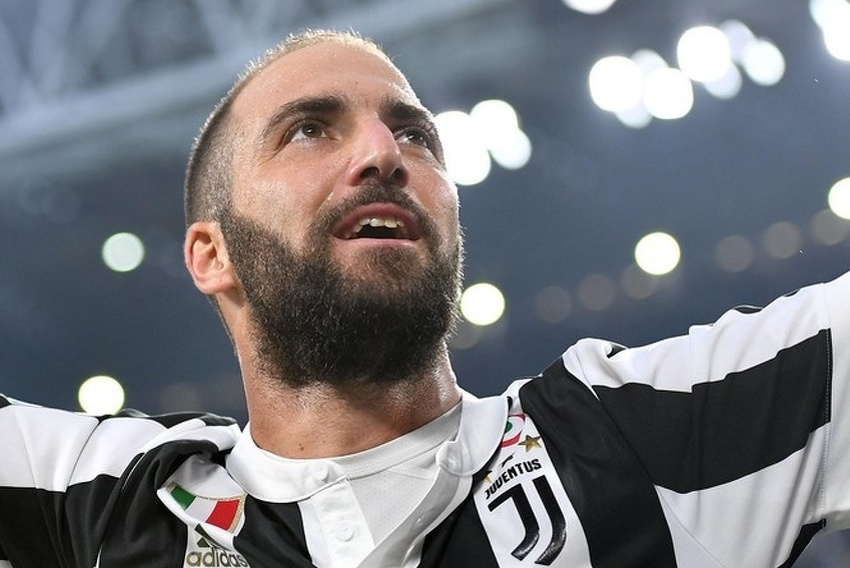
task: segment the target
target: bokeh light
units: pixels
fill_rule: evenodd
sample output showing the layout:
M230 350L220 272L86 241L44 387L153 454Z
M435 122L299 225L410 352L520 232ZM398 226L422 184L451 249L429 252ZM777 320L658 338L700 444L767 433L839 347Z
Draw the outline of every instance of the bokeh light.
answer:
M124 389L118 380L112 377L104 375L98 375L86 379L78 389L78 403L84 412L94 415L114 414L123 408L125 397Z
M802 243L803 239L801 230L795 224L786 221L782 221L773 224L765 231L763 239L764 249L769 256L776 259L786 259L801 252Z
M494 284L484 282L471 285L462 293L460 303L461 312L464 318L471 323L480 326L485 326L493 324L501 318L505 309L505 300L503 294Z
M601 109L613 112L622 111L634 107L640 102L643 88L642 84L643 80L641 71L636 63L627 57L619 56L608 56L597 61L591 69L589 76L589 86L592 99Z
M714 258L720 268L726 272L737 273L747 269L751 266L755 258L755 248L749 240L742 236L738 235L732 235L722 239L716 246L714 252Z
M603 274L591 274L581 281L577 291L578 300L586 309L597 312L605 310L611 307L617 296L617 286L611 278Z
M118 272L128 272L137 268L143 261L145 254L145 248L141 239L132 233L122 232L110 236L104 243L102 247L102 258L105 264L112 270Z
M654 232L645 236L638 241L634 253L635 260L640 268L651 275L661 275L669 273L678 266L681 255L681 249L676 239L668 233L662 232Z
M677 46L677 56L680 69L693 81L706 82L718 80L724 76L732 64L731 47L728 38L720 29L710 26L699 26L687 30L681 36Z
M680 70L671 68L657 69L646 78L644 93L644 103L649 113L656 118L670 120L681 118L688 114L693 106L694 98L692 84L686 75Z
M491 161L482 133L478 131L477 124L470 115L460 111L447 111L436 115L435 120L444 149L447 172L456 184L468 186L479 184L489 175L491 168Z
M835 183L830 189L828 193L828 205L831 211L836 215L844 219L850 219L850 178L843 178Z

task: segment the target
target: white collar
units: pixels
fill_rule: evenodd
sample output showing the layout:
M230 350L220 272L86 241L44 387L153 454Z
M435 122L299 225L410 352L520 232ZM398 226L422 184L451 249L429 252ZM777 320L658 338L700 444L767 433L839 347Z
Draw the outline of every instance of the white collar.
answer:
M233 478L251 495L267 502L296 502L307 498L328 485L335 483L344 477L343 469L331 459L289 460L284 461L278 460L258 448L252 438L248 424L227 459L227 468ZM438 451L436 457L438 464L450 474L462 477L470 476L483 468L495 452L503 436L508 412L506 399L502 396L479 399L463 391L461 419L457 440L445 442Z

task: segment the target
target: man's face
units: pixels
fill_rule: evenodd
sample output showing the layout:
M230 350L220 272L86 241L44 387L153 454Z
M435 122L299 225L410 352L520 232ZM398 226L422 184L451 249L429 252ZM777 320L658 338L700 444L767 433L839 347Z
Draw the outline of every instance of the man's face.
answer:
M321 380L341 384L359 380L396 380L425 371L453 322L461 253L456 189L446 176L433 123L399 72L380 57L365 50L335 43L324 43L300 49L276 61L251 80L234 102L232 123L239 134L234 161L233 208L221 221L230 254L251 307L255 340L269 369L294 385Z
M302 48L277 60L249 82L233 104L232 118L240 134L234 161L233 211L269 230L297 252L305 253L309 241L326 240L329 255L350 279L379 282L387 277L376 270L375 262L383 256L409 258L410 268L424 264L434 252L447 254L457 248L459 237L457 191L446 174L433 121L399 71L379 56L358 47L328 42ZM362 203L362 190L377 183L397 190L400 202L385 200ZM427 234L423 224L431 222L434 234ZM438 242L440 251L430 251Z

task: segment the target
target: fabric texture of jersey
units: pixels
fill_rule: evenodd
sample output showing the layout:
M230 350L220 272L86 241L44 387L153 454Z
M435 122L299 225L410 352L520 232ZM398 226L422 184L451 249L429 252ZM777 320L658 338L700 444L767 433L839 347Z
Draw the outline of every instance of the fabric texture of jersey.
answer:
M409 504L411 513L383 538L373 539L344 471L331 460L276 460L261 450L232 421L208 415L192 414L152 417L128 412L112 417L93 417L24 404L0 396L0 567L129 568L207 566L295 567L326 566L403 567L718 568L788 568L816 532L850 527L850 428L847 423L850 320L850 276L804 289L760 309L733 309L712 325L693 327L686 335L631 349L592 338L573 345L538 377L517 380L500 396L479 399L465 394L457 437L442 444L435 456L439 469L424 496Z

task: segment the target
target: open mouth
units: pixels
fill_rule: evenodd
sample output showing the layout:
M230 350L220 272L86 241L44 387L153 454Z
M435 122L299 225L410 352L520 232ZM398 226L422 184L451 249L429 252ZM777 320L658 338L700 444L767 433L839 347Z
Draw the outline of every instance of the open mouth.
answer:
M410 240L410 236L403 220L391 217L365 217L358 220L353 229L342 236L345 239L369 238L384 239L405 239Z
M368 239L407 240L411 241L420 239L419 230L414 217L408 212L397 206L390 204L375 204L369 206L361 207L346 216L337 226L334 235L343 240Z

